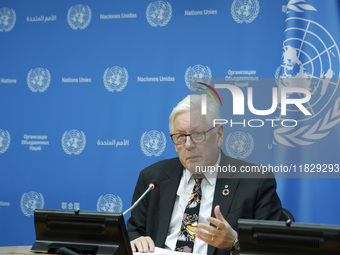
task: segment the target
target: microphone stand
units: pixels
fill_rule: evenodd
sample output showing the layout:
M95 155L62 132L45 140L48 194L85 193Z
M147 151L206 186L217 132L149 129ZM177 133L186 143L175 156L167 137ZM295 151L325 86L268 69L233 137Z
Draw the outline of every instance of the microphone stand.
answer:
M138 204L150 190L154 189L155 185L151 183L148 188L136 202L128 209L124 212L123 211L123 216L124 216L138 205Z

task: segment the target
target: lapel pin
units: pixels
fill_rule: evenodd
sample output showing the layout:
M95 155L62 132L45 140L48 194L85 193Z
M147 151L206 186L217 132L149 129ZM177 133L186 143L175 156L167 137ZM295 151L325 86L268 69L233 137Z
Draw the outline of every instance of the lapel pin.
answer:
M228 185L225 185L225 189L222 191L222 195L227 196L228 196L230 192L228 188Z

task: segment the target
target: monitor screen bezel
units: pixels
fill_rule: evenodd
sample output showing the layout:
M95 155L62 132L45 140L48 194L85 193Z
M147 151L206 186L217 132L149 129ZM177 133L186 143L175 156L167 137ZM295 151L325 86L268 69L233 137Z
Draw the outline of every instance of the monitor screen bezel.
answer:
M123 214L119 213L84 211L52 210L54 209L36 209L34 215L34 220L36 236L36 241L32 247L31 252L38 253L57 253L58 249L64 247L69 249L77 253L104 255L112 254L119 255L132 255L132 252Z
M240 219L238 221L238 231L241 250L241 254L251 254L255 255L259 254L282 255L280 254L301 255L325 254L330 255L340 254L340 226L333 225L302 223L279 221Z

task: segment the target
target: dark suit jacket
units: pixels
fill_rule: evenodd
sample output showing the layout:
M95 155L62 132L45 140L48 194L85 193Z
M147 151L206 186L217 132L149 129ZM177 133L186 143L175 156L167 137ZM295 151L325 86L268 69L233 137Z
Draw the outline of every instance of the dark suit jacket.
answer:
M127 222L129 236L131 241L141 236L150 236L158 247L164 247L165 242L176 196L176 194L180 181L182 175L183 167L178 158L174 158L155 163L142 171L139 176L133 197L133 202L137 200L148 187L149 183L157 183L157 187L148 194L131 213L131 217ZM213 206L211 215L215 217L213 210L216 205L220 205L221 212L233 229L237 230L237 221L241 218L252 219L279 220L281 216L281 203L276 192L276 182L274 178L238 178L237 174L225 175L218 175L213 202ZM249 163L228 157L221 153L221 166L226 166L230 165L238 168L242 165L250 165ZM216 255L229 254L228 250L221 250L209 245L208 248L208 255ZM227 184L230 192L229 196L225 196L221 193L225 188Z

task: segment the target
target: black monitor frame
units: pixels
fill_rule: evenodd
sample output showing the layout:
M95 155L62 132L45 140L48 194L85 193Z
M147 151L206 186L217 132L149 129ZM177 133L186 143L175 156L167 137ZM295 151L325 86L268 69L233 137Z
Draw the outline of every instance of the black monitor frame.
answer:
M241 250L241 254L264 255L268 254L273 255L317 255L324 254L331 255L340 254L340 226L332 225L301 223L278 221L252 220L240 219L238 222L238 231Z
M114 255L132 255L132 252L126 228L124 217L122 213L80 211L52 210L36 209L34 213L34 220L36 236L36 240L30 252L39 253L57 253L59 248L67 248L79 254Z

